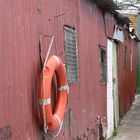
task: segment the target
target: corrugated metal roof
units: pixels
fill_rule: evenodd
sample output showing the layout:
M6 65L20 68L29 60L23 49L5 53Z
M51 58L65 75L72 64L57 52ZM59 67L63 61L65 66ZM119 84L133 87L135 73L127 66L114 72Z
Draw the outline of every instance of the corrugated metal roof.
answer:
M119 10L120 8L111 0L95 0L96 3L105 10L106 10L117 12L114 10Z
M116 17L117 25L122 25L126 24L129 29L129 25L132 21L127 17L120 14L119 13Z

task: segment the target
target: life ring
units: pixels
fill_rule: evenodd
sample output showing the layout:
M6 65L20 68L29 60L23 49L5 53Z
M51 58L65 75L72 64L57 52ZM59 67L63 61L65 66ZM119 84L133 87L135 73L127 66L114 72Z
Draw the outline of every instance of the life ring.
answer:
M52 131L60 127L61 124L64 118L64 116L67 104L68 86L67 82L66 73L66 69L63 63L59 57L52 55L54 56L51 56L46 64L43 69L40 77L39 90L38 98L39 102L39 109L40 119L43 124L46 125L47 129ZM52 79L55 72L56 76L57 82L58 87L56 103L54 111L54 113L52 112L51 99L51 89Z

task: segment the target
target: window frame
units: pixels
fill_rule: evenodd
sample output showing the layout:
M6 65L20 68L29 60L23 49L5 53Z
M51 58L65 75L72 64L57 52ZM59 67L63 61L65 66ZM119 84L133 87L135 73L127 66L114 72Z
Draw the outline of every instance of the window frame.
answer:
M127 62L127 46L125 44L124 49L124 68L126 68Z
M130 70L133 71L133 49L131 47L130 52Z
M107 84L107 51L106 51L107 50L105 46L99 44L99 62L100 62L100 81L103 85L106 85ZM104 51L105 52L105 57L104 57L105 59L104 59L104 64L102 63L102 60L103 58L102 58L103 56L101 56L102 54L101 51ZM106 71L104 72L104 70ZM105 74L104 74L105 73ZM103 76L104 76L104 77Z

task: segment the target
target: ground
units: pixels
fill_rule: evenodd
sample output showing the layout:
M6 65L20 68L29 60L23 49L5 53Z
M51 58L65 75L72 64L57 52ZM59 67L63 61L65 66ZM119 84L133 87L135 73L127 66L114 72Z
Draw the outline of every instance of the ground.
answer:
M119 127L117 136L114 137L109 140L140 140L140 95L136 95L135 101L134 102L132 106L128 112L126 116L122 121L120 127Z

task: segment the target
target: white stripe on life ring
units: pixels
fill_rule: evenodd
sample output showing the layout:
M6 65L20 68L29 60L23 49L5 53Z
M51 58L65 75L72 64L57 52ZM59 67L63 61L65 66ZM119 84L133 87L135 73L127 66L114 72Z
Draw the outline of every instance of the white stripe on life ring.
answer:
M47 99L40 99L39 102L40 105L47 105L51 104L51 99L49 98Z
M69 86L67 85L63 85L65 86L61 86L57 89L60 91L67 91L68 95L69 93Z

